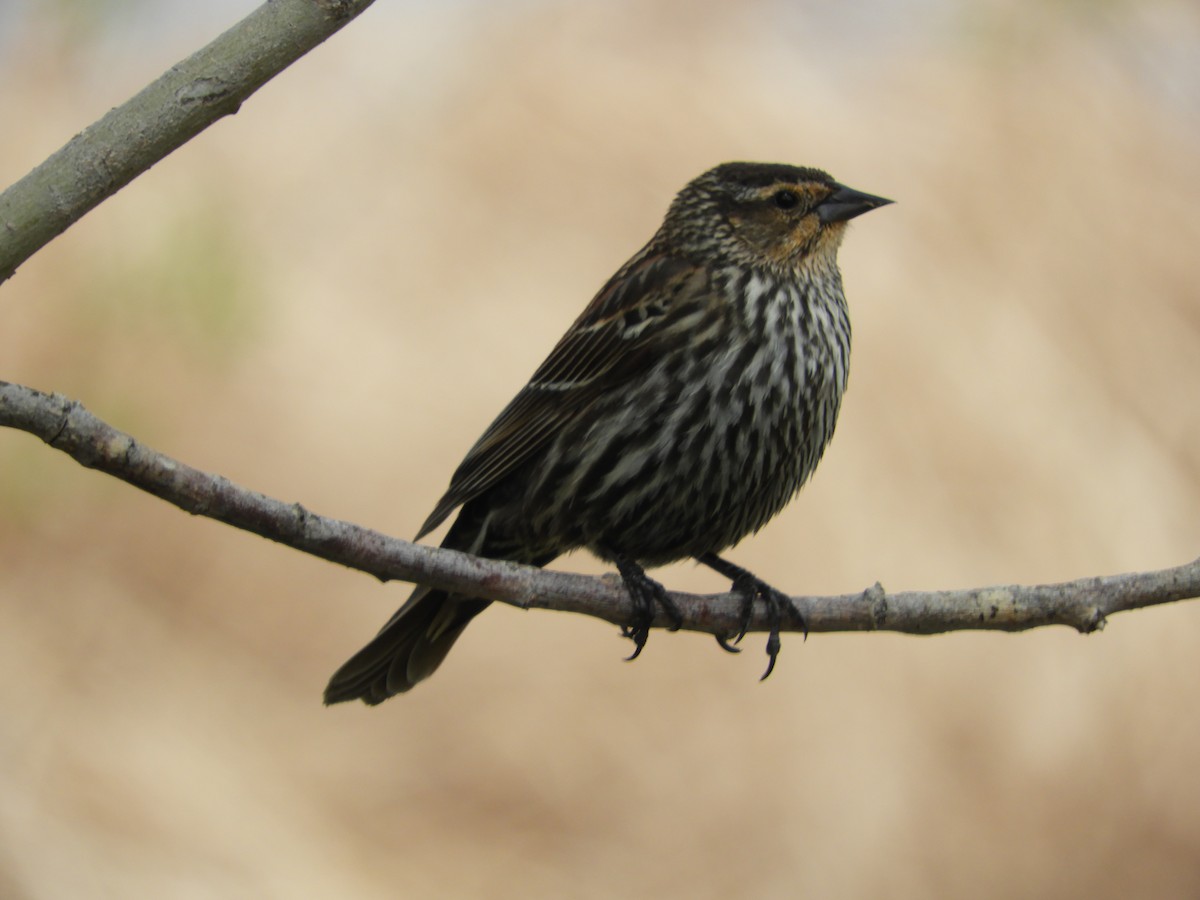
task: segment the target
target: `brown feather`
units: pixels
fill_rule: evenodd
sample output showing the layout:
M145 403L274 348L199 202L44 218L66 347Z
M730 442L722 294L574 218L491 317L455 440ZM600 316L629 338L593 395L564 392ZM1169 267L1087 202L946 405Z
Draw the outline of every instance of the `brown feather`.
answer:
M503 410L468 453L451 479L451 484L417 534L416 541L437 527L454 509L488 490L544 446L561 428L583 415L595 397L637 377L655 359L654 349L672 334L670 329L644 327L648 320L663 317L672 306L704 289L704 279L697 279L698 268L688 260L659 252L656 241L652 241L604 286L535 372L529 382Z

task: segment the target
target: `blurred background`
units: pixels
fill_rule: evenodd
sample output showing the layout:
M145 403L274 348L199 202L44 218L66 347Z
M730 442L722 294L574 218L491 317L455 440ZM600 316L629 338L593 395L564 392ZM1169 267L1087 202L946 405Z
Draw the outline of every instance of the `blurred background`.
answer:
M804 593L946 588L1056 580L1181 564L1200 554L1200 8L1190 0L861 4L396 0L376 7L37 254L0 291L0 377L68 395L161 451L276 497L405 537L414 534L466 450L610 273L652 234L676 189L711 164L738 158L813 164L898 204L855 222L840 255L856 333L850 389L828 458L796 504L730 556L781 588ZM732 658L703 636L656 633L636 664L613 626L579 617L494 608L472 626L436 679L379 708L320 706L327 675L374 633L408 593L169 507L11 430L0 444L0 896L19 897L1193 897L1200 894L1200 603L1121 614L1091 638L1058 627L1025 634L787 636L776 675L761 685L762 635ZM14 182L84 127L250 11L254 2L7 0L0 8L0 183ZM678 590L724 590L715 574L684 564L658 573ZM580 554L557 564L584 573L603 569Z

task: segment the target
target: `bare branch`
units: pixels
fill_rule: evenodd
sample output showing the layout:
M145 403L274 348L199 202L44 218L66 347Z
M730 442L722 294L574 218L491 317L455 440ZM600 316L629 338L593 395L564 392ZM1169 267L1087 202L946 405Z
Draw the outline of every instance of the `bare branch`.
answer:
M109 112L0 195L0 284L9 279L26 259L109 196L217 120L238 110L242 102L278 73L340 29L369 6L374 0L271 0L192 56L177 64L127 102Z
M389 580L405 580L500 601L523 608L540 608L586 614L620 625L629 621L630 603L619 581L543 570L410 543L351 523L320 516L295 503L289 504L240 487L222 477L197 470L157 452L96 418L75 400L0 381L0 425L30 432L85 466L108 473L196 515L206 516L318 557ZM1200 597L1200 559L1185 565L1161 571L1089 578L1040 586L998 586L954 591L886 593L879 584L857 594L792 598L805 617L810 632L882 630L918 634L970 629L1016 631L1052 624L1065 624L1085 633L1104 627L1105 617L1115 612ZM740 599L734 594L700 595L671 593L684 615L683 629L725 635L739 630ZM770 630L764 608L756 610L750 631Z

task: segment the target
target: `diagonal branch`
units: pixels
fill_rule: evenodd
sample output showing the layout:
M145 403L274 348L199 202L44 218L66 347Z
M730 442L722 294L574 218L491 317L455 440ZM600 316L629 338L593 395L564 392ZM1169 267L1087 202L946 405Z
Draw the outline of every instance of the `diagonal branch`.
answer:
M523 608L543 608L591 615L619 625L629 621L631 610L627 595L616 579L553 572L410 543L349 522L319 516L296 503L289 504L238 486L223 477L194 469L150 448L95 417L75 401L0 380L0 425L27 431L86 466L106 472L196 515L203 515L302 551L387 580L405 580L500 601ZM963 590L887 594L878 583L864 592L834 596L793 598L812 632L883 630L923 635L961 629L1017 631L1050 624L1066 624L1086 634L1103 627L1106 616L1115 612L1200 597L1200 559L1191 563L1161 571L1097 577L1040 586L997 586ZM683 629L728 636L740 629L740 599L734 594L702 595L671 593L683 614ZM766 610L758 606L749 630L769 631Z
M270 0L198 52L173 67L124 104L116 108L77 135L34 170L0 194L0 284L9 279L26 259L111 195L220 118L234 113L257 89L365 10L374 0Z

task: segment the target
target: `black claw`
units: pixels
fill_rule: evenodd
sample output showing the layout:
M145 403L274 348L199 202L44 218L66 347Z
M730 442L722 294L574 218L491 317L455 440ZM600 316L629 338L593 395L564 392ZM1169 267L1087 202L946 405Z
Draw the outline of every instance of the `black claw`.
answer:
M677 604L672 600L662 585L654 581L650 582L657 588L656 599L670 621L667 630L674 632L680 630L684 620L683 615Z
M765 671L759 680L764 681L768 678L774 669L781 646L780 630L781 608L779 593L773 589L760 592L766 602L769 626L770 628L766 645L766 652L769 657L769 662Z
M780 626L785 611L790 620L802 630L806 641L808 632L804 618L789 597L761 580L748 571L711 553L697 557L698 561L732 580L732 591L741 597L740 618L740 630L732 639L733 644L739 643L747 632L753 617L753 604L756 599L762 599L766 607L769 629L766 647L769 663L760 680L765 680L773 672L781 647ZM728 639L718 636L717 641L725 650L734 650Z
M649 633L649 624L652 620L653 614L642 591L630 588L629 592L633 608L630 623L622 628L622 636L631 639L635 645L635 649L625 661L632 661L639 656L647 641Z
M766 646L766 652L769 657L769 664L759 680L764 681L771 675L775 667L777 658L781 648L781 643L780 636L778 631L770 631Z
M626 660L631 661L638 657L646 644L655 615L656 606L661 608L669 621L668 630L678 631L683 623L683 616L678 606L670 597L662 585L649 577L638 563L618 554L612 554L629 595L633 609L630 623L622 628L622 636L631 639L635 645L634 651Z
M752 621L754 600L759 592L752 579L740 578L734 580L733 590L741 595L740 620L740 626L734 642L739 644L745 636Z
M784 602L783 606L786 610L788 614L799 627L802 633L802 640L806 643L809 632L806 620L803 615L790 598L785 595L781 595Z
M622 636L630 638L635 644L635 648L631 654L624 661L633 661L640 655L647 642L648 632L644 630L640 631L634 631L627 628L623 630Z
M741 652L741 648L737 647L730 643L728 637L718 634L714 634L713 636L721 648L727 652L736 654ZM734 643L740 640L740 636L735 636Z
M769 591L774 594L774 601L777 605L777 609L786 612L790 620L801 630L805 642L808 636L808 628L805 618L790 597L770 587Z

